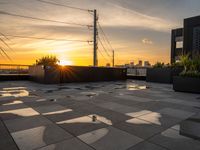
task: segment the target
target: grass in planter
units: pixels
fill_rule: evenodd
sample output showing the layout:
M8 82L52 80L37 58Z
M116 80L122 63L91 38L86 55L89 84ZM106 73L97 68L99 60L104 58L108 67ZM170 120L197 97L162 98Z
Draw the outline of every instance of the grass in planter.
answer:
M184 55L180 57L180 64L184 66L184 68L183 72L180 73L180 76L185 77L191 77L200 78L200 55L198 55L192 59L189 56L189 54L185 55Z

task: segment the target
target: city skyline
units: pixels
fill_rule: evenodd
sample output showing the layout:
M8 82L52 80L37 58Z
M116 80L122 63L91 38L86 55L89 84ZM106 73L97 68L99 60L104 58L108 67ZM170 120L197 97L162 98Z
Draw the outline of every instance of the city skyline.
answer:
M134 60L136 62L139 60L147 60L152 64L158 61L169 63L170 61L170 51L171 31L173 28L182 27L182 20L192 16L196 16L200 14L200 2L197 0L188 1L184 0L171 1L155 0L150 1L146 0L137 1L135 0L101 0L97 1L87 0L67 1L63 0L55 1L52 0L51 2L78 7L85 9L97 9L99 16L99 21L115 50L116 58L116 65L125 64ZM62 22L69 22L78 24L91 25L93 21L91 14L77 10L67 8L48 4L35 0L28 1L22 0L0 0L0 32L6 35L9 39L4 39L14 51L9 50L6 46L1 43L1 47L7 49L7 54L14 60L11 62L0 56L0 63L32 64L40 57L46 55L55 55L61 60L73 65L92 65L93 53L93 46L86 42L66 41L56 41L37 39L33 39L14 37L8 36L11 35L46 38L55 39L64 39L90 41L93 37L92 31L86 27L74 25L68 25L56 22L41 21L14 16L7 14L14 14L21 15L49 20L54 20ZM111 62L110 58L104 53L104 57L102 57L99 52L99 65L105 65ZM102 52L103 48L99 44L99 48Z

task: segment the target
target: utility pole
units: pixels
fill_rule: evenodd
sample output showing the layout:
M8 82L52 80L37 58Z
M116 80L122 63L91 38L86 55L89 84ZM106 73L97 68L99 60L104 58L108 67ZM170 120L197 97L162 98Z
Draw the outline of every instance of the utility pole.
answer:
M94 40L93 41L94 47L93 62L93 66L96 66L94 67L98 66L97 50L98 48L98 38L97 40L98 36L98 32L97 25L98 18L96 8L94 11Z
M113 49L112 53L113 51L113 59L112 62L114 68L115 66L115 51Z

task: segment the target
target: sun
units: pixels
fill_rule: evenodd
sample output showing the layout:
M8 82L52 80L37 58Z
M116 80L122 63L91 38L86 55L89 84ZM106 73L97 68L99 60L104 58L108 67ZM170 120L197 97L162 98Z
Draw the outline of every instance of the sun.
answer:
M72 65L72 62L68 60L62 60L62 59L57 63L62 66Z

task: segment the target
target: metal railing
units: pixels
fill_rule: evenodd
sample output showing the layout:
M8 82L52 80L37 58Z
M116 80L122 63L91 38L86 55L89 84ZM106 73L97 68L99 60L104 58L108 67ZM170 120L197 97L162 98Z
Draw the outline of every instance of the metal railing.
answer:
M147 68L143 67L136 67L134 68L127 68L127 75L130 76L144 76L145 77L146 76Z
M0 64L0 75L4 74L2 75L9 74L7 75L12 74L28 74L29 66L30 65L26 65L12 64Z

